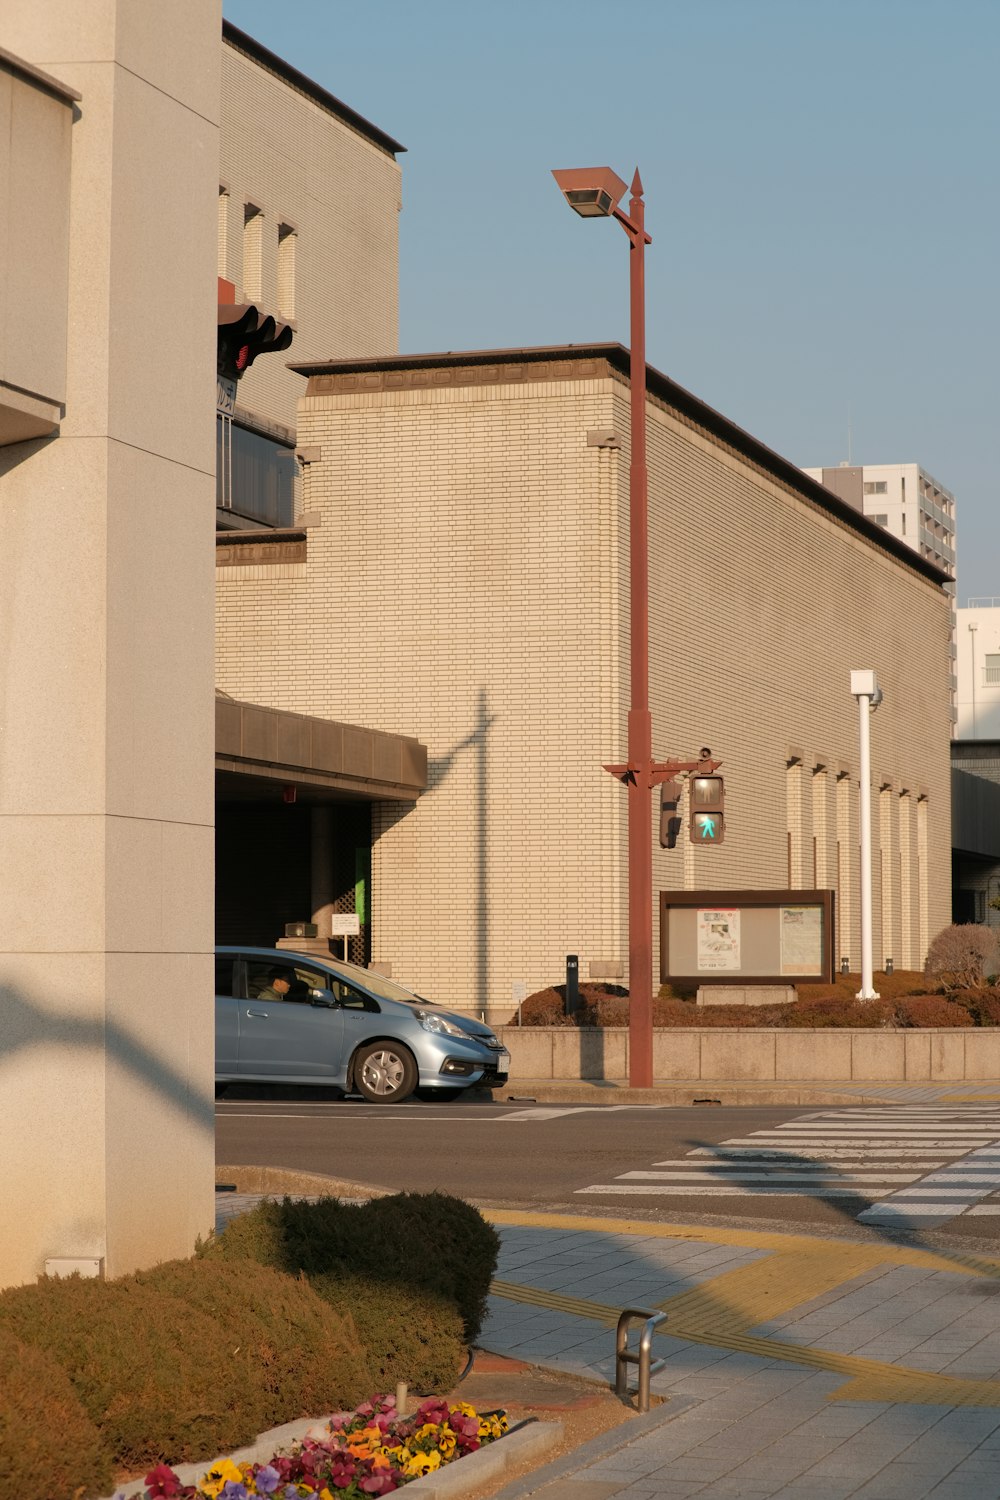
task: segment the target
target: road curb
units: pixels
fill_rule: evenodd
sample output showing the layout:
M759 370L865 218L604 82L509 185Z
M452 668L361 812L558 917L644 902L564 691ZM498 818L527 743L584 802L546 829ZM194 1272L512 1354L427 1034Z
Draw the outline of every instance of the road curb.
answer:
M404 1494L418 1496L423 1500L445 1500L464 1495L469 1489L495 1478L511 1465L545 1455L562 1437L563 1423L557 1420L541 1422L534 1418L529 1418L509 1430L505 1436L452 1464L405 1485Z
M359 1198L374 1198L394 1195L397 1190L343 1178L300 1170L251 1165L239 1166L218 1163L215 1168L216 1192L222 1184L240 1194L256 1194L264 1196L303 1195L324 1195Z
M704 1402L706 1398L689 1395L671 1395L664 1404L594 1437L498 1491L492 1500L525 1500L549 1483L570 1478L582 1468L605 1459Z
M494 1103L533 1103L546 1104L712 1106L844 1106L904 1104L918 1102L947 1102L960 1093L964 1102L975 1102L969 1090L980 1089L983 1102L993 1102L999 1093L995 1085L945 1084L924 1082L900 1083L852 1083L844 1079L822 1083L803 1081L753 1083L745 1080L664 1080L648 1088L632 1088L623 1081L515 1078L494 1093Z

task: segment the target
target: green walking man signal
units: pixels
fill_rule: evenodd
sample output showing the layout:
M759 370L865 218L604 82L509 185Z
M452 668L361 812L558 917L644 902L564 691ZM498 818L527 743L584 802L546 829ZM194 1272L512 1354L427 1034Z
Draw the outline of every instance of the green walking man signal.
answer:
M724 839L724 782L721 776L696 774L691 777L689 783L689 833L692 843L703 846L720 844Z

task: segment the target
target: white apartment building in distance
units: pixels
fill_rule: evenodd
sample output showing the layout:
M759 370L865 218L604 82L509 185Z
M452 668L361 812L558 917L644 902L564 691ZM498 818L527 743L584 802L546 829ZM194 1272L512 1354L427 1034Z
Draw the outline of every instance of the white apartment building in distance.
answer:
M957 712L956 739L1000 741L1000 598L970 599L969 606L956 610L957 664Z
M953 581L949 591L953 594L956 571L955 530L955 497L917 463L854 465L843 463L834 468L805 468L806 473L907 544L950 576Z
M949 575L945 590L951 596L954 613L956 600L955 496L917 463L900 464L856 465L844 462L833 468L807 468L803 471ZM955 662L962 649L953 619L949 671L953 736L963 737L957 728L959 685Z

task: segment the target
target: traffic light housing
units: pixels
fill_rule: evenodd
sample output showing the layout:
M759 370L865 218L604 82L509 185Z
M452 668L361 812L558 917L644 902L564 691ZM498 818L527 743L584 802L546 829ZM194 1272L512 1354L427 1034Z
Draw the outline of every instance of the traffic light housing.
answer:
M232 304L219 306L218 329L217 373L224 378L238 380L260 354L283 351L289 347L293 338L293 330L288 323L278 324L270 314L261 317L256 306L252 304Z
M689 779L689 833L692 844L711 847L724 841L724 784L722 776L694 774Z
M681 830L682 821L676 812L681 793L681 782L674 780L661 782L660 825L659 835L661 847L674 849Z

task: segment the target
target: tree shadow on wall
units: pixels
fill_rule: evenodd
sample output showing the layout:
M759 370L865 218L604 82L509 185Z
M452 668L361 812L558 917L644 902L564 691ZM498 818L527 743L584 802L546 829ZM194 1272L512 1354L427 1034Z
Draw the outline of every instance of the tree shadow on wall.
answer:
M490 836L487 751L489 732L499 716L489 711L487 690L482 686L477 693L474 723L470 731L442 755L428 759L428 794L445 783L464 754L471 751L474 757L474 786L469 808L475 884L473 941L475 965L475 1007L484 1012L489 1004L490 918L488 876L489 840ZM445 921L450 929L454 921L446 914Z
M43 1048L72 1053L102 1053L125 1074L143 1085L167 1111L161 1124L168 1129L171 1115L182 1117L210 1139L214 1139L215 1115L213 1092L206 1090L203 1094L192 1087L191 1080L117 1022L103 1017L92 1019L50 1011L13 985L0 984L0 1070L12 1067L34 1050ZM37 1100L39 1109L45 1109L45 1100ZM206 1007L212 1003L210 994L206 993Z

